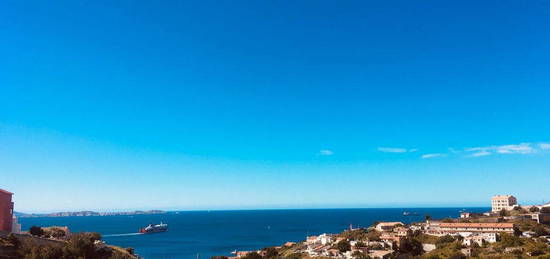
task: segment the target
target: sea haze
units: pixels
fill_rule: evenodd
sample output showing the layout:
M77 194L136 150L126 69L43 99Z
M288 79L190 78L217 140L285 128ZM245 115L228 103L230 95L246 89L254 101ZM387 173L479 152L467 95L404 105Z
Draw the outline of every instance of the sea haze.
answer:
M393 208L389 209L373 208L371 209L320 209L288 210L253 210L231 211L201 211L179 212L155 215L114 216L27 218L20 218L24 230L33 225L44 226L68 226L72 232L89 231L101 233L107 243L124 247L133 247L138 254L146 258L192 258L196 259L198 254L200 258L209 258L215 255L229 255L232 250L249 250L258 249L269 246L278 246L287 241L304 241L307 235L315 235L323 233L338 233L348 228L351 223L355 227L367 227L376 221L400 221L406 223L424 220L424 215L428 214L433 218L458 217L461 209L471 212L485 212L491 208L413 208L403 209ZM142 235L136 234L139 228L151 223L157 223L162 222L169 224L169 232L154 234ZM417 212L419 216L403 216L404 211Z

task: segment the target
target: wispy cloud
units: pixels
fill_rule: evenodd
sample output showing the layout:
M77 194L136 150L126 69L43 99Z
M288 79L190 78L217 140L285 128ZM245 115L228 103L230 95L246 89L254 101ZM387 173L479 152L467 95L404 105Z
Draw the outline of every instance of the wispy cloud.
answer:
M448 148L448 152L422 154L420 157L424 159L440 157L454 156L463 157L481 157L499 154L517 154L522 155L538 153L543 154L550 152L550 142L536 142L534 143L524 142L517 144L497 145L461 148L454 148L452 147ZM417 152L419 149L411 149L396 147L378 147L378 152L393 153L404 153Z
M326 150L321 150L319 151L319 155L328 156L330 156L334 154L334 152L330 150L328 150L324 149Z
M487 151L479 151L470 155L473 157L479 157L484 156L491 155L491 153Z
M443 157L448 155L447 154L439 153L433 153L429 154L425 154L420 157L424 159L439 157Z
M495 154L529 154L537 152L537 149L533 147L531 143L519 143L521 144L503 145L497 145L481 147L466 148L464 149L466 152L470 152L470 156L478 157L481 156L485 156ZM549 146L548 148L550 148L550 144Z
M416 149L408 149L404 148L388 147L378 147L378 151L388 153L400 153L415 152L418 150Z

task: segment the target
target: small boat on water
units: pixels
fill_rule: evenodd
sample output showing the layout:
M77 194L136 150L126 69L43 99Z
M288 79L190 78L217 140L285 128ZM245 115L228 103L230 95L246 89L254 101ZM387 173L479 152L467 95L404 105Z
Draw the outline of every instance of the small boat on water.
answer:
M416 216L419 214L416 212L403 212L403 216Z
M161 222L160 224L155 224L157 225L150 224L146 227L140 229L139 232L140 233L145 234L152 233L156 233L163 232L167 231L168 227L168 225Z

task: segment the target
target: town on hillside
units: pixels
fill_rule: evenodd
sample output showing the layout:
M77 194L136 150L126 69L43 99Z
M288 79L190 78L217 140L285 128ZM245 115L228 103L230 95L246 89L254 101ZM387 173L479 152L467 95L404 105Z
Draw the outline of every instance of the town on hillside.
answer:
M272 259L276 258L297 259L315 258L358 259L378 258L382 259L397 258L455 259L472 258L510 259L529 258L550 259L550 203L538 205L520 206L513 195L495 195L491 201L491 211L480 213L461 212L456 218L432 219L429 215L425 215L425 221L409 224L405 224L401 222L375 222L370 228L354 228L350 225L349 229L337 234L324 233L316 236L307 236L303 242L289 242L277 247L270 247L255 251L234 251L230 257L219 256L214 259Z

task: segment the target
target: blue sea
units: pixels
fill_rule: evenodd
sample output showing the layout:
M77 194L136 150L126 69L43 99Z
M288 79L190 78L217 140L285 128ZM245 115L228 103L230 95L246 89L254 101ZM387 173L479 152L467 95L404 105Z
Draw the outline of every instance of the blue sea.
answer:
M373 209L307 209L285 210L252 210L230 211L205 211L173 212L166 214L125 216L21 218L22 228L26 231L31 225L46 226L68 226L72 232L88 231L99 232L107 243L123 247L133 247L137 253L147 259L154 258L209 258L215 255L229 255L232 250L251 250L280 245L288 241L302 241L309 235L315 235L323 233L338 233L349 227L350 223L355 227L367 227L376 221L400 221L406 223L424 220L424 215L428 214L433 218L458 217L460 212L463 208L437 208L389 209L371 208ZM164 233L142 235L136 233L139 228L151 223L162 222L169 224L169 230ZM485 212L490 208L464 208L470 212ZM416 212L419 216L403 216L403 211Z

